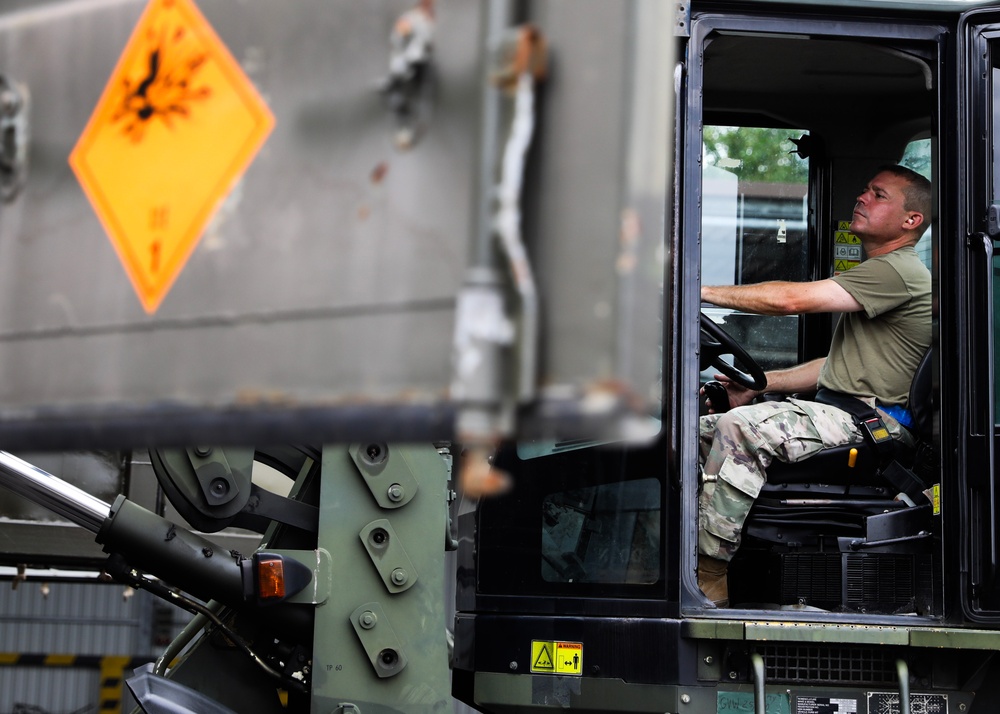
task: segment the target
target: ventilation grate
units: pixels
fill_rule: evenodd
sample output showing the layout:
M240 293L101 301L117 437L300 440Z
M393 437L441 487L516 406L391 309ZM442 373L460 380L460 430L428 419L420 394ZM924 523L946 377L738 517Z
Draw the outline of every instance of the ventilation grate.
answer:
M821 608L832 609L840 606L842 599L842 556L838 553L833 554L785 554L782 563L782 604L803 603Z
M876 649L856 646L839 647L831 645L819 647L800 645L772 645L757 649L764 659L767 682L867 685L894 686L898 684L896 667L897 653L883 648Z
M924 613L934 612L935 594L934 559L928 554L848 553L813 553L809 554L786 554L782 556L780 604L804 604L830 610L844 609L872 613L895 613L905 611Z

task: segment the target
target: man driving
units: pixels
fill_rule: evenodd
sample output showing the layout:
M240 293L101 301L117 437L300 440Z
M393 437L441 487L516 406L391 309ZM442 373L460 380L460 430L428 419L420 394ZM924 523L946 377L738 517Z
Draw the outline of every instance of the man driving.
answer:
M893 438L907 440L907 400L912 377L931 342L931 276L913 248L930 223L931 187L927 179L904 166L882 166L857 198L850 229L860 240L867 259L854 268L828 279L805 283L774 281L750 285L701 287L701 301L726 308L765 315L788 315L806 313L843 313L835 327L828 356L790 368L766 372L768 392L794 394L824 388L859 398L878 409ZM791 463L802 461L824 449L864 439L850 414L833 406L793 398L753 403L762 392L744 388L722 375L715 376L725 387L733 409L723 414L711 413L700 420L702 484L699 500L698 585L718 607L728 607L727 565L739 547L743 523L766 478L766 469L774 459Z

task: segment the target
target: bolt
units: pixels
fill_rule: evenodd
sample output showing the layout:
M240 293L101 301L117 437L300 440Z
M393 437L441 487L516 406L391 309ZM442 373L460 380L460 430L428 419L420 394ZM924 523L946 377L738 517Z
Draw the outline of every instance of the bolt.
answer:
M680 700L683 704L687 704L690 703L691 699L690 695L689 695L685 693L680 695Z
M229 486L224 479L219 478L212 481L210 486L210 490L213 496L220 497L225 496L229 490Z
M729 679L734 680L737 678L737 672L732 670L729 674Z
M376 466L385 462L388 456L388 447L383 443L371 443L364 446L362 450L362 457L368 466Z
M395 503L401 502L405 496L405 490L400 484L396 483L390 486L387 492L389 500Z
M374 545L378 546L382 546L387 542L388 538L388 533L384 529L378 528L371 533L371 540Z
M712 656L709 655L704 658L704 663L707 665L711 665L714 661Z
M208 547L204 547L202 550L203 555L207 558L208 558L212 557L214 553L212 549Z
M208 457L212 452L212 447L208 446L197 446L192 449L196 455L202 458Z
M375 613L371 611L364 611L359 618L359 623L363 629L373 629L377 623L377 617Z
M966 711L967 707L968 706L964 703L960 703L958 709L963 712Z
M516 671L518 668L518 663L515 661L511 661L509 664L509 669L512 671Z
M408 576L405 570L401 568L397 568L392 571L391 576L391 580L395 585L400 586L404 585L408 580Z

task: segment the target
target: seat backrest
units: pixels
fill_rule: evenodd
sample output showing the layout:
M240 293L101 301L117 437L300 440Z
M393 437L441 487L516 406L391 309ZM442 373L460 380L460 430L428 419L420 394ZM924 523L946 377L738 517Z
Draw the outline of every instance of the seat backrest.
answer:
M926 438L931 435L933 427L934 403L932 365L932 347L929 347L914 373L909 394L908 407L913 417L913 424L911 429L916 435Z

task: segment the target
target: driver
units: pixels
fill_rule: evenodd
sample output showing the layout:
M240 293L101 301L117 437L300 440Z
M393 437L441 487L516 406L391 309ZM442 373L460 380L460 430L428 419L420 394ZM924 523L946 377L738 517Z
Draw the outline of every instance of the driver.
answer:
M857 397L877 408L894 438L912 439L902 425L908 424L907 399L912 377L931 341L931 276L913 248L930 222L931 188L928 180L904 166L882 166L857 198L850 229L860 239L867 259L859 265L832 278L804 283L778 281L738 286L702 286L701 300L719 306L757 314L842 313L834 332L828 356L787 369L767 372L767 391L783 393L810 392L822 387ZM763 392L744 388L722 375L715 376L726 388L733 410L723 414L710 413L700 419L702 486L699 501L698 585L718 607L728 607L727 566L739 546L743 523L766 478L765 471L773 459L797 463L826 448L863 440L850 415L835 407L797 399L750 403Z

